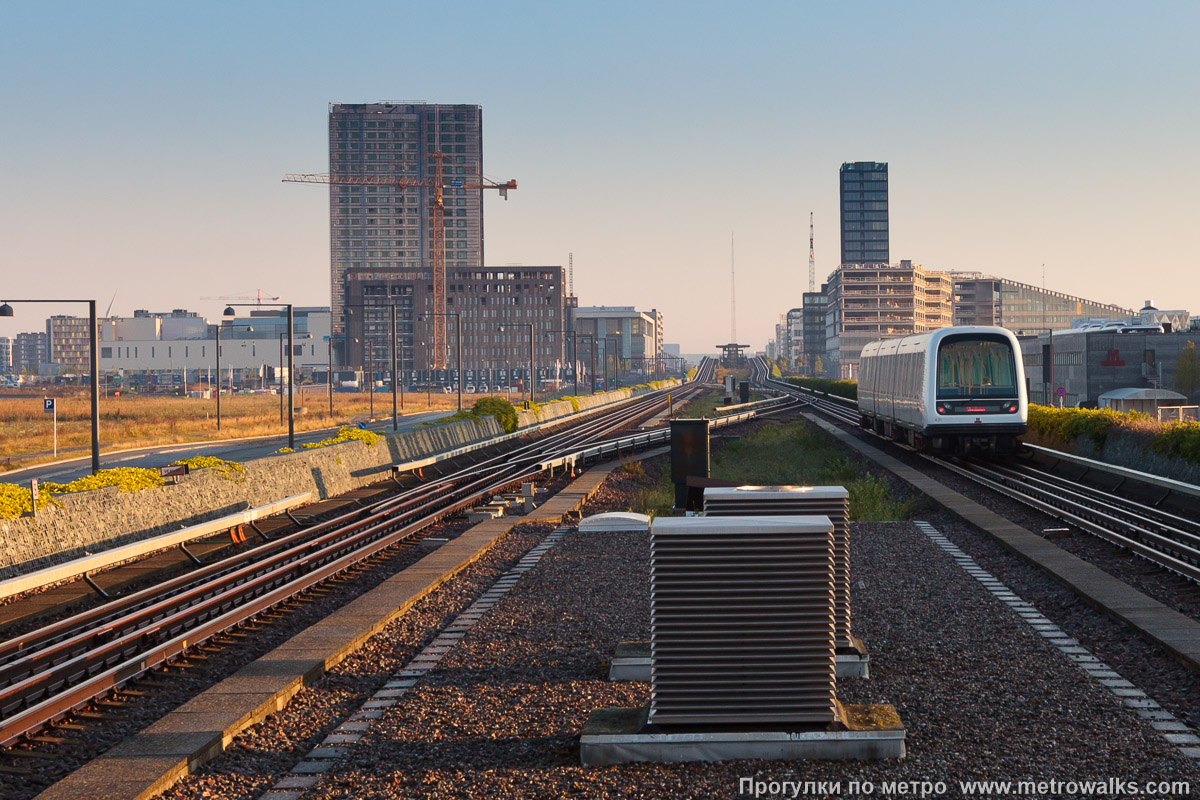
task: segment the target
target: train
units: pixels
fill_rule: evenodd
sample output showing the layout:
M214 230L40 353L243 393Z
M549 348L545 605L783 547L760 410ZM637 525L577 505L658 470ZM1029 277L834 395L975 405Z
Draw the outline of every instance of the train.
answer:
M1010 453L1018 448L1018 437L1026 432L1028 415L1027 390L1019 342L1012 332L1001 327L955 326L929 332L871 342L863 348L859 362L858 405L861 426L920 450L965 453L971 452Z

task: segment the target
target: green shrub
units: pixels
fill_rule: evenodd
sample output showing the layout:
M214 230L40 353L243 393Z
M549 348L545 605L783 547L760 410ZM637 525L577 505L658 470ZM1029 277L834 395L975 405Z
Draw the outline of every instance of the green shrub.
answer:
M857 381L839 380L823 378L789 377L787 381L799 387L853 400L857 400Z
M1109 409L1054 408L1031 404L1028 413L1028 426L1031 431L1059 443L1064 446L1069 446L1082 436L1086 437L1096 449L1103 447L1110 431L1124 421L1132 421L1146 415L1125 414Z
M1200 423L1189 421L1185 422L1174 422L1166 424L1161 432L1156 435L1153 440L1153 449L1157 452L1169 456L1186 460L1200 464Z
M518 421L516 411L512 405L507 399L489 396L479 399L474 405L472 411L476 417L491 416L495 417L504 431L510 434L516 430Z
M445 424L469 419L479 421L480 417L471 410L465 409L452 415L420 423L415 427L421 427Z

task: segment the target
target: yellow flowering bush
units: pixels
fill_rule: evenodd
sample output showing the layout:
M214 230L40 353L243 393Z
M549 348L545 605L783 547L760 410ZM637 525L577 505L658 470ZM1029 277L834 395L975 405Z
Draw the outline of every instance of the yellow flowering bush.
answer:
M31 509L31 490L18 484L0 483L0 518L11 519L18 518ZM40 493L38 507L42 508L53 503L49 493Z
M102 470L92 475L85 476L65 484L46 482L40 485L42 490L52 493L68 493L88 491L114 486L118 487L121 491L131 492L163 485L164 481L157 470L129 467L119 467Z
M376 444L380 439L379 435L368 430L343 426L335 436L316 442L304 443L299 446L305 449L312 449L354 440L363 441L368 447Z

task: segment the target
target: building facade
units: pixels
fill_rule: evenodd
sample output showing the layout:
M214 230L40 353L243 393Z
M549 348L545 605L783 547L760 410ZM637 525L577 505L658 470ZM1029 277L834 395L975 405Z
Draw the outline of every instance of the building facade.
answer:
M1138 311L1134 320L1137 324L1146 325L1160 325L1166 333L1187 330L1194 327L1190 312L1186 310L1161 310L1155 307L1152 300L1146 300L1144 306Z
M13 360L14 340L10 337L0 337L0 371L9 372L13 372Z
M89 318L63 315L57 315L49 318L46 323L46 330L49 362L56 365L65 371L82 373L90 370L90 349Z
M1120 389L1151 388L1181 391L1194 403L1198 395L1194 389L1189 395L1176 379L1176 365L1181 351L1190 345L1200 347L1200 331L1184 331L1173 333L1130 332L1126 333L1068 330L1020 337L1029 401L1043 405L1096 407L1102 394Z
M784 323L783 327L784 339L782 353L787 361L788 368L798 374L805 363L803 306L788 310L784 316Z
M842 164L840 170L840 206L841 264L888 264L889 258L888 164L876 162L848 162Z
M951 273L953 280L954 308L953 325L1001 326L1014 331L1031 332L1042 330L1063 330L1071 327L1078 320L1091 318L1112 319L1127 319L1135 314L1132 310L1034 286L1016 281L973 273Z
M444 251L447 271L483 266L482 190L464 188L482 173L482 114L480 105L456 104L449 105L392 103L350 104L337 103L329 107L330 176L336 181L356 177L401 177L425 184L403 188L396 186L330 185L331 297L334 336L341 341L345 326L343 312L348 270L356 269L376 274L388 270L411 273L432 269L432 211L436 192L433 183L439 153L444 171Z
M812 377L821 377L827 374L826 329L826 315L828 303L827 285L822 285L820 292L805 292L802 296L802 316L804 364L800 374Z
M529 325L534 324L534 363L540 378L559 376L564 370L565 270L560 266L508 266L447 270L447 337L445 362L452 371L457 365L457 348L461 332L463 370L471 373L466 380L489 384L526 378L530 358ZM432 335L434 304L432 276L428 271L352 268L346 272L346 364L355 367L391 370L391 307L396 306L397 332L397 365L409 380L453 380L453 376L432 374L429 344Z
M14 340L13 367L15 372L27 374L39 374L42 367L48 360L47 334L43 332L18 333Z
M859 354L866 344L887 337L908 335L948 326L952 321L953 283L948 273L928 270L905 259L895 266L872 264L842 264L829 278L823 288L827 298L826 315L825 370L835 377L856 379Z
M211 381L217 369L216 327L220 327L220 370L224 380L251 387L269 388L286 364L286 311L277 309L259 309L246 316L226 319L213 325L191 312L156 315L146 313L130 318L113 318L100 321L99 366L102 375L116 376L139 383L172 383L189 385ZM293 365L299 375L326 370L329 359L329 308L293 308Z
M647 375L663 371L663 316L655 309L645 313L630 306L616 307L594 306L576 308L573 313L574 327L579 337L579 358L586 370L592 357L591 350L595 341L597 372L601 372L602 359L611 362L610 370L618 368Z

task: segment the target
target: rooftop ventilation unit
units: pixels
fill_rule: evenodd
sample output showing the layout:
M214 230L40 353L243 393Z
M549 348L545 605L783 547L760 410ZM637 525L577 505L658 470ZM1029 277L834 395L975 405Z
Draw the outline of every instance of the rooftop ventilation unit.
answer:
M836 720L833 574L833 523L823 516L790 517L656 518L651 527L651 700L649 723L660 726L768 724L784 726L796 723L825 724Z
M743 486L739 487L704 488L704 516L819 515L827 516L834 525L835 604L836 644L837 648L855 648L851 638L849 524L848 491L842 486Z

